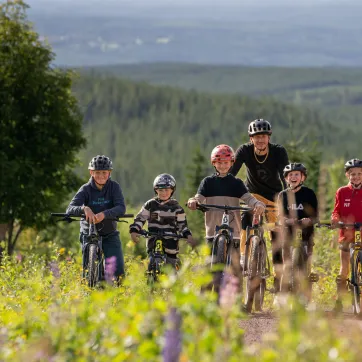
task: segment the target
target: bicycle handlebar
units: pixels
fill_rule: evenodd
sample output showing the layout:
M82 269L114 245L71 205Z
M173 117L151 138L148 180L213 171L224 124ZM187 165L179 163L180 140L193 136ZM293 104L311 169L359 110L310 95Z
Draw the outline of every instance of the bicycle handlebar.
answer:
M151 232L143 229L139 232L136 233L144 237L153 237L153 236L161 238L168 237L170 237L180 239L188 239L178 234L169 233L159 232Z
M321 220L317 225L317 227L326 227L332 229L358 229L362 228L362 222L350 223L339 222L335 224L333 224L328 220Z
M210 209L227 210L236 210L244 212L252 211L253 209L249 207L239 206L218 205L211 204L198 204L197 207L200 211L210 211L206 209Z
M77 215L70 214L64 213L51 213L51 216L54 217L63 217L63 219L57 221L65 221L70 223L71 222L75 221L79 221L81 220L75 218L85 218L85 214ZM119 222L127 222L123 220L118 220L121 218L132 218L135 216L132 214L125 214L116 218L109 219L105 219L102 221L107 220Z

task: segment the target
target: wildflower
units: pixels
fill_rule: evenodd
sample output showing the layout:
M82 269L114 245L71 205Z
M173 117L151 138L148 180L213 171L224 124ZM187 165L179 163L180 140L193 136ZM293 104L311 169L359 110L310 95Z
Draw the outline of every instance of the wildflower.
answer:
M115 256L111 256L113 257L106 258L105 265L105 278L108 283L112 283L113 282L117 266L117 260Z
M49 263L49 267L52 273L53 277L57 279L60 278L60 272L58 264L56 261L53 261Z
M221 307L231 308L236 303L236 299L239 292L239 288L240 284L238 277L237 277L232 274L225 272L220 290L219 301Z
M167 320L168 327L165 333L165 344L163 352L163 362L175 362L179 361L181 350L182 345L181 326L181 315L176 308L171 308L168 315Z

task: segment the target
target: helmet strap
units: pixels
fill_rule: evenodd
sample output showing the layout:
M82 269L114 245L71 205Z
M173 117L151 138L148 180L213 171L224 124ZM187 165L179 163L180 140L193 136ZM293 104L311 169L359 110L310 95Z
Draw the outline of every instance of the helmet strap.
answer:
M293 191L297 189L303 185L303 181L301 181L298 185L294 187L290 186L290 184L288 184L288 186L287 190L289 190Z

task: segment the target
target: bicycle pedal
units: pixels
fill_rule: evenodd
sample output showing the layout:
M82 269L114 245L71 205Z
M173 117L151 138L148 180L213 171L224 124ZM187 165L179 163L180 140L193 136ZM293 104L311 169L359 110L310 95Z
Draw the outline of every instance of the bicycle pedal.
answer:
M314 283L319 281L319 275L316 273L310 273L308 277L309 282Z

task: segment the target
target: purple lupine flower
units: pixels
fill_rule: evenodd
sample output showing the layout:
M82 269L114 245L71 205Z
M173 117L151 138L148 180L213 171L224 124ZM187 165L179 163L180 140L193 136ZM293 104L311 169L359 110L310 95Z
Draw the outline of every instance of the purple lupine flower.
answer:
M181 351L182 346L181 325L182 320L181 315L176 308L171 308L168 315L167 319L167 323L168 327L165 333L165 344L163 352L163 362L178 362Z
M57 279L60 278L60 270L57 262L55 261L53 261L49 263L49 267L52 273L53 277Z
M232 274L227 272L225 272L223 276L219 297L219 303L221 307L231 308L236 303L236 299L239 292L240 287L240 283L239 278Z
M105 263L105 278L108 283L113 283L117 266L117 260L116 256L112 256L108 258L106 258Z
M23 259L23 255L21 253L17 253L16 258L17 263L22 263Z

